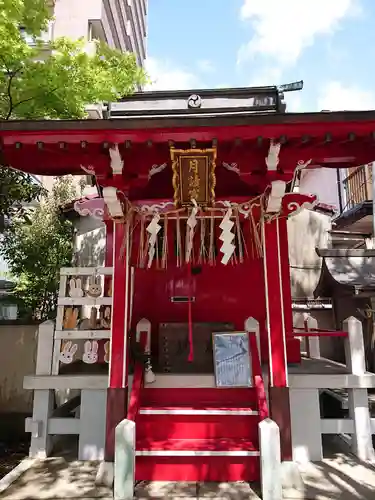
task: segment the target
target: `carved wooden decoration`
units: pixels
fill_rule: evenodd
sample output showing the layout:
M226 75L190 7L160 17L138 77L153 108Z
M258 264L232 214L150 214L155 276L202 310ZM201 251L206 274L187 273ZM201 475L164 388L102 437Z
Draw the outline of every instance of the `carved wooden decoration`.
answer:
M109 340L105 342L104 347L104 359L105 363L109 363L110 359L110 342Z
M103 311L103 308L100 313L100 328L106 329L110 329L111 327L111 310L110 306L106 306Z
M79 312L78 308L73 308L69 307L65 309L65 312L63 326L64 329L72 330L76 328L77 328L78 316L78 312Z
M107 294L105 294L109 297L112 297L112 279L111 277L108 281L107 292Z
M216 178L215 174L216 160L216 148L208 149L200 149L178 150L171 147L170 151L172 163L174 195L174 201L176 206L184 206L191 205L194 199L198 205L204 206L213 204L215 199L215 192Z
M89 329L95 330L97 327L97 311L96 307L92 307L91 309L89 323Z

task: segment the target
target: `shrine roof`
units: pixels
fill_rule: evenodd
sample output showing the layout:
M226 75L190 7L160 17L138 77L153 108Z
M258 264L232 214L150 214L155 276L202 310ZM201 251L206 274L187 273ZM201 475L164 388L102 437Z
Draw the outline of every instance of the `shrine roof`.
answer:
M351 126L363 131L371 126L375 134L375 110L363 111L342 111L332 112L328 111L305 113L284 113L248 112L240 113L234 110L225 114L214 114L208 120L206 115L200 115L195 112L181 116L154 116L147 114L136 116L131 115L116 119L50 120L18 120L0 121L0 132L3 137L6 132L16 132L26 133L35 132L52 133L67 132L71 133L100 131L104 132L121 131L125 136L128 130L158 130L178 134L178 129L201 128L209 130L218 127L229 127L234 128L234 132L246 132L245 137L256 137L261 136L277 138L282 136L287 130L282 127L287 126L293 137L309 132L330 133L335 136L333 125L339 125L341 130ZM265 125L265 129L258 128ZM236 126L241 128L236 130ZM257 130L252 130L254 126Z
M0 134L1 162L21 170L40 175L82 174L82 166L94 166L95 172L109 169L109 146L117 143L124 162L124 171L131 169L130 175L147 175L152 166L170 161L169 150L170 144L180 148L217 146L217 164L237 165L242 175L267 175L265 160L268 154L270 143L275 142L281 145L277 173L290 180L298 164L309 162L309 168L324 166L340 168L361 165L375 160L375 111L354 111L307 113L261 112L246 111L239 113L237 107L232 110L212 115L192 113L173 116L151 116L146 113L136 116L98 120L68 120L0 121Z
M336 290L352 294L366 293L375 291L375 250L371 249L317 249L316 251L319 256L323 258L323 262L320 280L315 291L315 296L333 296Z
M111 118L128 118L134 116L182 116L197 115L221 116L233 113L240 114L248 112L253 113L265 112L272 113L285 112L286 106L282 100L284 96L276 86L256 87L186 90L150 91L135 93L109 105L109 114Z

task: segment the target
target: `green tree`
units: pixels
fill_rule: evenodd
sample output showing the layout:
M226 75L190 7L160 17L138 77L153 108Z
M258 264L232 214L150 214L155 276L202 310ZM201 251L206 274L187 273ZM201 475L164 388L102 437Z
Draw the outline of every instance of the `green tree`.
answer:
M57 301L59 282L59 271L61 267L71 265L73 253L73 226L70 221L62 217L60 207L75 198L76 192L73 179L70 175L56 179L51 193L44 197L41 203L29 211L27 223L23 217L14 217L2 235L0 251L8 262L10 274L16 284L12 294L16 301L26 309L35 320L44 320L54 315Z
M113 101L133 92L147 81L144 71L138 67L134 55L115 50L100 42L73 41L63 38L45 43L42 39L42 34L46 31L52 16L48 0L0 0L0 120L25 119L66 119L83 118L87 115L85 109L87 105ZM42 194L42 190L29 175L13 171L0 158L0 188L0 217L13 216L23 202L29 202Z

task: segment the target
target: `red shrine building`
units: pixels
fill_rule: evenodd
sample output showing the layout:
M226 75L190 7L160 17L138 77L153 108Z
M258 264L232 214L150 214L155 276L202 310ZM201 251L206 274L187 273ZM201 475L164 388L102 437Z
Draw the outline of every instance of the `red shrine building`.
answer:
M319 390L338 385L354 391L375 386L375 380L350 359L350 349L362 338L349 319L347 332L296 331L293 326L287 226L287 219L317 203L316 195L296 193L295 187L302 170L324 167L345 168L370 163L375 157L375 112L286 113L277 87L140 93L112 105L107 120L0 122L2 164L38 175L88 174L94 178L101 196L79 200L74 206L81 215L100 215L106 227L105 267L63 268L56 321L40 325L36 374L26 378L25 387L34 390L34 413L25 426L32 434L31 455L51 453L51 435L78 434L80 458L100 458L113 463L121 438L121 422L131 422L136 431L129 443L136 463L129 466L133 480L220 481L259 480L263 449L259 430L261 421L270 419L278 426L282 461L299 460L303 449L305 459L320 459L322 434L336 432L332 424L320 424ZM301 354L301 336L340 335L349 346L347 365L334 370L335 380L325 364ZM65 389L76 395L60 406L56 404L55 391ZM361 422L352 416L353 447ZM373 453L372 444L356 448L360 456ZM371 440L371 423L368 417L368 435Z

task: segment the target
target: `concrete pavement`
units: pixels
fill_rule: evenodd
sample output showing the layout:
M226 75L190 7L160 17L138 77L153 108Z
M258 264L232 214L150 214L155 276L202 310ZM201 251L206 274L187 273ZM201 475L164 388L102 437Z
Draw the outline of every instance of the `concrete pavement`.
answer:
M96 474L99 463L95 462L68 461L62 458L52 458L45 460L26 460L21 467L19 477L13 477L14 481L7 485L7 477L0 481L0 500L55 500L62 499L69 500L78 499L82 500L97 499L107 500L112 499L112 489L94 485ZM301 491L291 490L284 491L284 500L375 500L375 468L359 463L351 454L333 453L329 458L301 469L303 481ZM157 498L180 499L184 498L197 499L205 498L235 500L254 500L259 498L248 483L182 483L140 482L136 488L136 498L141 499Z

